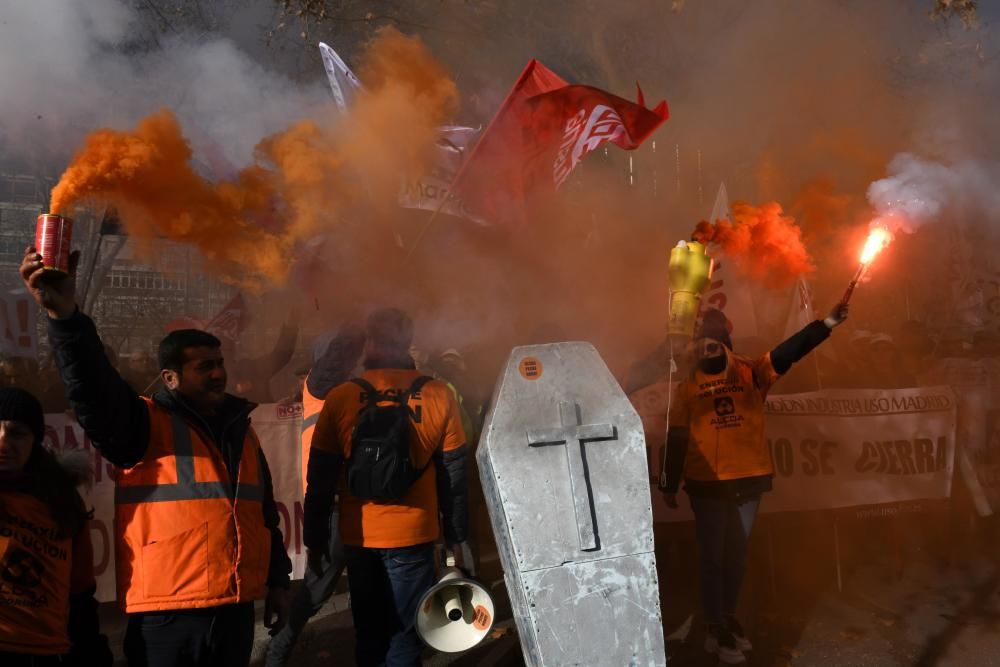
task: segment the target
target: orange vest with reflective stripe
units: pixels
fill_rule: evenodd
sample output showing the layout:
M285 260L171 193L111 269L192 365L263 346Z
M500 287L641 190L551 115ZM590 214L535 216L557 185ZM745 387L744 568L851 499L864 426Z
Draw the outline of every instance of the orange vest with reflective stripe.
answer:
M118 601L127 613L216 606L264 598L269 565L271 535L263 521L262 500L263 489L259 462L260 448L252 428L248 428L240 460L237 482L234 487L218 447L181 417L146 399L150 417L150 442L144 458L132 468L115 470L116 536L116 558Z
M0 651L40 655L56 655L68 653L70 648L68 632L70 586L73 551L72 538L57 538L57 526L47 506L40 500L26 493L3 493L3 511L0 515Z
M301 440L301 453L302 471L301 484L304 495L306 484L309 454L313 434L325 401L325 397L317 398L308 391L308 375L303 390L303 406Z

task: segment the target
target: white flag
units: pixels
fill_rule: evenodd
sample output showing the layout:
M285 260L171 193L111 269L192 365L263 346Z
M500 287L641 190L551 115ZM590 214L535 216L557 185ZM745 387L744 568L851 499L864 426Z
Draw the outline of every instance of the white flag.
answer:
M786 339L796 333L816 319L815 316L811 291L804 277L800 276L791 290L791 301L784 333Z
M442 213L466 219L479 224L489 224L484 220L466 210L460 200L452 198L443 204L448 195L450 186L463 160L465 150L473 144L482 129L460 126L442 126L437 144L435 163L428 172L415 179L403 183L399 195L400 207L436 211L440 208ZM334 97L341 110L346 112L363 86L343 60L330 46L321 42L319 47Z
M327 44L320 42L319 47L324 65L335 101L342 111L347 111L358 91L363 88L362 84L338 54Z
M462 163L465 151L473 144L482 129L459 126L441 126L437 147L435 163L431 169L417 178L405 182L400 193L399 202L402 207L436 211L448 195L449 189ZM452 197L441 209L442 213L463 218L479 224L490 223L464 208L461 200Z
M707 249L709 255L716 259L711 283L703 300L704 307L713 307L723 312L732 323L734 338L750 338L758 335L758 328L752 296L745 280L738 273L728 258L721 254L717 246L711 245ZM725 184L721 182L709 220L713 224L720 219L729 218L729 202Z

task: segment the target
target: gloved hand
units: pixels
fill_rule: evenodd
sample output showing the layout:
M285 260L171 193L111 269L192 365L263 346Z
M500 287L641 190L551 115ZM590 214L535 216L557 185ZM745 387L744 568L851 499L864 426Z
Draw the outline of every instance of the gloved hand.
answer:
M828 315L823 321L826 326L831 330L843 323L848 318L848 305L839 301L833 308Z

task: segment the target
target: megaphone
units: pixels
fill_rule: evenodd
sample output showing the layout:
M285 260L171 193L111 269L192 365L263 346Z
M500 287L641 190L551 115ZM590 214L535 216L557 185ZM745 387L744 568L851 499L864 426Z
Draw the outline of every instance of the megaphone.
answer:
M495 604L488 590L475 580L466 577L462 571L455 567L446 567L438 582L422 596L417 607L416 630L422 641L435 650L446 653L458 653L471 649L480 643L492 629L495 619Z

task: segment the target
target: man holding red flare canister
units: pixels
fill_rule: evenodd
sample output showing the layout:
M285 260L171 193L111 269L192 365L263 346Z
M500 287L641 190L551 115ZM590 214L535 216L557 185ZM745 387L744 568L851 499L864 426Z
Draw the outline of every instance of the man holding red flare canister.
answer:
M27 290L48 315L48 331L54 359L79 422L106 460L114 465L117 600L129 618L123 648L130 664L157 667L200 665L249 665L255 622L254 600L266 598L265 625L278 628L285 620L291 563L284 547L269 467L248 415L256 405L225 392L227 377L219 339L207 332L191 329L173 331L159 343L159 368L165 388L150 398L139 396L111 366L93 322L76 307L75 271L79 253L52 255L52 245L42 245L42 255L28 247L19 270ZM38 237L42 237L57 216L40 216Z

